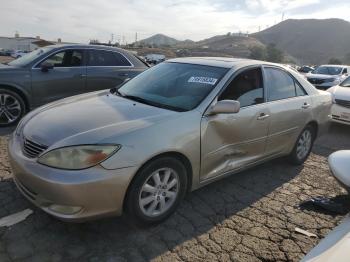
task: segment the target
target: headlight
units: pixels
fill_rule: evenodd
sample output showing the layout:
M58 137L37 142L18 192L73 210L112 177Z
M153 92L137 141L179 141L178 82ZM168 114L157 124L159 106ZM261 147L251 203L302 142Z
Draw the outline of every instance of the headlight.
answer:
M120 149L120 145L82 145L78 146L75 146L59 148L48 152L41 156L38 160L39 163L52 167L61 169L78 170L85 169L96 165L100 163L108 158Z

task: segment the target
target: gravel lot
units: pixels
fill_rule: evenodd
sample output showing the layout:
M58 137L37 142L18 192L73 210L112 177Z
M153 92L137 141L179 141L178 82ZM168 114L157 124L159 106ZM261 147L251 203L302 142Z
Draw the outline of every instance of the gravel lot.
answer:
M0 56L0 63L4 63L9 62L13 60L13 58L8 56Z
M0 136L0 218L29 207L35 212L23 222L8 228L0 228L0 261L146 261L150 260L163 261L298 261L342 220L343 215L331 215L312 208L302 210L297 207L303 200L316 196L336 197L337 201L344 202L348 200L345 191L341 189L329 173L326 157L332 152L344 148L350 148L350 127L333 125L328 135L318 140L311 156L304 166L298 167L290 166L283 159L279 159L215 183L188 195L176 214L159 226L148 228L137 228L128 224L124 218L110 218L83 224L71 224L60 222L34 207L19 194L10 178L11 174L6 151L7 135ZM316 234L318 238L310 238L294 232L296 226ZM1 132L9 134L9 129Z

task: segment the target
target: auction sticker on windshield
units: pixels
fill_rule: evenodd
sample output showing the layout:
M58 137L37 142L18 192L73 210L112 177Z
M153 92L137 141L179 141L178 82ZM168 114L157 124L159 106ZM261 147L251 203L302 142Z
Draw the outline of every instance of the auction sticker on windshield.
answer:
M199 83L204 84L215 85L215 83L216 83L218 79L209 77L196 77L195 76L191 77L188 81L188 82L193 83Z

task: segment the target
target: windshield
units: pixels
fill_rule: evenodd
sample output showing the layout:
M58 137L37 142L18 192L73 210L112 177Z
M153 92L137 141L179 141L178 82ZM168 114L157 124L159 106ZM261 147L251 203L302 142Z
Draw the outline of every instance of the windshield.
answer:
M147 70L122 86L118 91L119 94L125 97L152 105L178 111L187 111L195 108L213 89L229 69L224 68L180 63L162 63Z
M342 71L343 68L341 67L333 67L321 66L312 71L313 74L317 74L330 75L340 75Z
M340 86L345 87L350 87L350 77L346 78L340 85Z
M54 47L45 47L36 50L24 55L21 57L8 63L8 65L20 67L25 66L30 63L43 54L44 54L50 51Z

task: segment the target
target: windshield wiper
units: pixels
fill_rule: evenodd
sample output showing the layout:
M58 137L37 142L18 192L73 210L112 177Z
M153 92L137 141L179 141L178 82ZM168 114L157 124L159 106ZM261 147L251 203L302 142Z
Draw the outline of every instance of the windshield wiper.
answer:
M128 99L135 101L152 106L156 107L170 110L175 111L182 112L186 111L185 109L168 105L163 104L148 100L137 96L131 95L121 94L117 89L116 94L117 94L122 97Z

